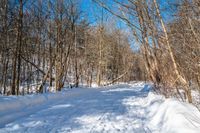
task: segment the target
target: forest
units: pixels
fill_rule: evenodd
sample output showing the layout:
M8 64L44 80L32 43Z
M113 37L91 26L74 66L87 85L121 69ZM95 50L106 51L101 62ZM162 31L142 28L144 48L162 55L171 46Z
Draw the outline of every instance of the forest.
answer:
M0 133L199 133L200 129L200 0L0 0Z
M172 95L181 95L180 91L184 90L184 94L183 99L187 99L191 104L192 100L191 90L198 90L200 94L200 0L137 0L92 0L92 5L99 9L98 18L93 25L90 20L84 13L83 8L81 8L81 0L1 0L0 5L0 93L3 95L24 95L34 93L44 93L50 91L61 91L64 86L75 87L82 85L86 85L90 88L94 83L98 86L106 86L120 82L139 81L145 81L154 83L156 89L168 97ZM121 20L128 30L124 30L116 25L115 20ZM115 21L106 20L106 16L113 17Z

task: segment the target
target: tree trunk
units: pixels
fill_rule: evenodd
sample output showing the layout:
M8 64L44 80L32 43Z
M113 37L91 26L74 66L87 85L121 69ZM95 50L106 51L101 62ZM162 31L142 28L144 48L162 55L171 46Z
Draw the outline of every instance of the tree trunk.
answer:
M21 70L21 54L22 40L22 35L23 21L23 4L22 0L19 0L20 5L19 14L19 20L18 35L18 42L17 40L18 44L18 48L17 61L18 59L17 63L18 61L17 70L17 83L16 81L17 89L17 95L19 95L20 80Z
M75 27L74 34L75 38L74 36L74 41L75 55L75 87L78 87L79 85L79 77L78 68L78 64L77 51L77 41L76 37L77 39L76 35L77 37L76 29L76 25Z
M185 89L185 90L188 100L189 103L192 103L192 100L191 91L188 84L186 80L180 73L178 69L177 64L175 60L174 55L172 51L171 45L170 45L167 31L165 26L161 15L160 12L158 5L156 0L154 0L155 8L156 6L156 11L161 23L162 28L164 32L166 42L169 54L170 54L170 59L171 57L173 68L174 66L174 71L176 75L179 80L183 85Z

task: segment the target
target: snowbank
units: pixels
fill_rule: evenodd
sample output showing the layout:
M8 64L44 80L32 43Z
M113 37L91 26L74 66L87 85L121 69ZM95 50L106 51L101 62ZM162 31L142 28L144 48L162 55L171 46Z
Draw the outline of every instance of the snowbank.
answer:
M200 113L198 109L194 106L190 104L179 101L176 99L166 99L162 96L156 95L151 92L150 92L147 98L148 103L147 106L147 113L148 117L147 118L148 120L146 124L152 132L171 133L199 133L200 131Z

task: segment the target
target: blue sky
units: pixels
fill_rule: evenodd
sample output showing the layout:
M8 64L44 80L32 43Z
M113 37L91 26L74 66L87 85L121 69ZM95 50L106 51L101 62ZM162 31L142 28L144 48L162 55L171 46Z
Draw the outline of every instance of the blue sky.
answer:
M89 19L91 22L95 22L98 18L99 17L101 16L101 11L100 7L95 4L93 4L95 3L91 1L93 0L80 0L81 2L81 7L85 14ZM162 12L163 9L166 10L163 12L165 13L161 12L163 17L164 17L165 21L171 20L173 18L172 16L172 12L173 12L171 8L169 8L169 4L172 3L179 1L180 0L156 0L161 4L159 4ZM119 27L120 25L122 26L125 24L120 22L122 21L119 21ZM112 3L112 0L109 0L110 4ZM107 4L109 4L108 2ZM105 10L104 12L106 12ZM111 14L110 15L111 17Z
M100 23L102 14L102 8L95 3L91 1L93 0L81 0L81 7L86 17L88 17L89 21L91 25L98 25L96 24ZM127 25L121 20L111 14L105 10L103 8L104 16L104 22L112 20L115 21L115 24L117 28L122 29L126 29L124 30L128 29Z

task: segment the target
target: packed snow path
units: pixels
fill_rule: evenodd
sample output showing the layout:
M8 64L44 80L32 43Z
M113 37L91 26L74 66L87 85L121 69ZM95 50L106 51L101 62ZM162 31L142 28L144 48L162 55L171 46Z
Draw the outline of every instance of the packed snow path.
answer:
M160 118L155 113L163 101L163 96L149 96L152 98L147 97L149 92L149 86L142 83L138 83L136 84L123 84L112 86L106 88L88 89L73 89L60 92L62 93L19 97L13 97L13 99L9 99L9 97L0 97L0 104L2 104L0 108L0 133L9 132L29 132L33 133L58 132L91 133L118 133L116 132L125 133L132 133L165 132L160 128L162 127L161 123L163 122ZM194 127L191 127L192 131L198 131L198 121L197 124L193 123ZM13 104L14 107L8 105L3 108L3 105L7 105L8 103ZM187 133L188 127L186 127L187 130L182 129ZM199 119L193 118L197 121ZM16 100L15 103L12 101ZM157 116L158 118L154 120Z

